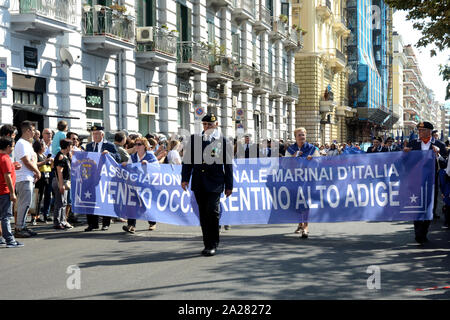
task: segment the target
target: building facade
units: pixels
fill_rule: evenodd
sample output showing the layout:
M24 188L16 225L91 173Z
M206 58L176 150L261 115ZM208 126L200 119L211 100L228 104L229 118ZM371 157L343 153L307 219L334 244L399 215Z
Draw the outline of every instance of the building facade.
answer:
M392 51L390 47L392 10L381 0L347 0L347 10L351 34L348 41L348 63L353 71L349 79L349 97L350 105L357 110L357 116L352 123L351 130L354 135L352 141L365 141L394 125L397 121L399 115L393 113L393 107L390 102L389 85L389 74L391 59L390 55Z
M396 137L400 137L402 133L400 133L404 126L404 121L406 118L407 122L410 118L409 114L415 114L415 109L405 108L404 104L403 93L403 89L404 85L403 80L404 69L407 63L407 59L405 54L403 50L404 46L402 38L398 33L394 32L393 37L393 66L392 64L393 72L393 113L398 115L398 121L393 125L392 134Z
M130 132L176 134L184 129L190 132L201 130L200 120L206 112L214 112L217 116L223 133L230 136L246 132L254 134L255 138L263 138L260 134L274 138L290 138L295 124L295 104L298 100L299 90L294 79L294 55L301 47L301 35L297 29L292 28L292 7L289 2L280 0L174 0L162 1L150 0L122 1L100 0L79 0L25 1L14 0L0 4L0 26L4 38L0 43L0 57L7 58L7 96L1 99L0 123L13 123L17 125L25 119L35 121L40 129L44 127L56 128L57 120L67 119L70 129L84 135L92 125L102 125L110 132L124 129Z
M347 24L345 1L337 0L325 0L303 1L298 0L293 2L293 19L295 24L301 27L304 37L304 49L296 55L296 81L300 87L300 99L296 107L296 120L297 126L306 127L308 134L308 141L315 142L322 144L337 141L346 141L348 134L346 120L354 115L348 104L347 95L348 74L346 50L346 40L350 33Z

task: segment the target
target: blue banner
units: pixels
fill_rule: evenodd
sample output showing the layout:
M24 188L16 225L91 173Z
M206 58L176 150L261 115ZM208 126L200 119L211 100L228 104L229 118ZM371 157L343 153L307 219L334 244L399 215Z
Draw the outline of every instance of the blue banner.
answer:
M221 225L260 224L275 224L305 222L388 221L432 220L435 165L433 151L412 151L383 153L342 155L331 157L320 157L309 160L302 158L268 158L235 160L233 193L230 197L221 199L222 212ZM71 189L73 211L80 214L89 214L145 220L180 225L199 225L198 210L194 195L191 191L183 191L181 187L181 166L164 164L135 164L124 166L118 164L108 155L101 155L97 153L75 152L72 160Z

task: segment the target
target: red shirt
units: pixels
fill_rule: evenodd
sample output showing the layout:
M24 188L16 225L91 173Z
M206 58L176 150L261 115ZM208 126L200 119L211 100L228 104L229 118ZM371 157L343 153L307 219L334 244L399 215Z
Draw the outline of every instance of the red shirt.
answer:
M15 169L10 157L8 154L0 154L0 195L9 194L10 192L8 187L4 178L4 174L7 173L11 173L11 177L13 186L15 189L16 178Z

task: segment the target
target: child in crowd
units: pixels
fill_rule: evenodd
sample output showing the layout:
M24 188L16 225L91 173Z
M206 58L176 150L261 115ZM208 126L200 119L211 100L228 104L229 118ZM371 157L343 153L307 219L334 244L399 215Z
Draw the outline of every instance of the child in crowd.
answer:
M0 245L5 246L8 248L12 248L23 247L23 244L15 240L11 230L10 220L13 216L12 207L12 203L16 201L17 199L15 192L16 175L14 166L11 160L10 155L14 148L14 143L11 137L0 137L0 217L2 229L2 235L4 239L0 238Z

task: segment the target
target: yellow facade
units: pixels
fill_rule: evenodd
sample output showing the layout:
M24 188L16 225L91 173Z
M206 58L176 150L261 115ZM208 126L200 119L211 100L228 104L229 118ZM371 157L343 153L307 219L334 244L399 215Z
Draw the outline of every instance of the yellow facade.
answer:
M306 127L309 142L323 144L335 141L342 142L347 141L348 133L346 119L353 117L353 111L348 105L347 96L348 84L347 57L345 53L346 40L350 32L346 25L344 12L345 0L318 0L310 1L294 0L293 7L293 23L299 26L305 31L304 38L304 47L302 51L296 54L295 80L300 87L300 98L296 108L296 127ZM331 88L333 98L325 95L328 87Z

